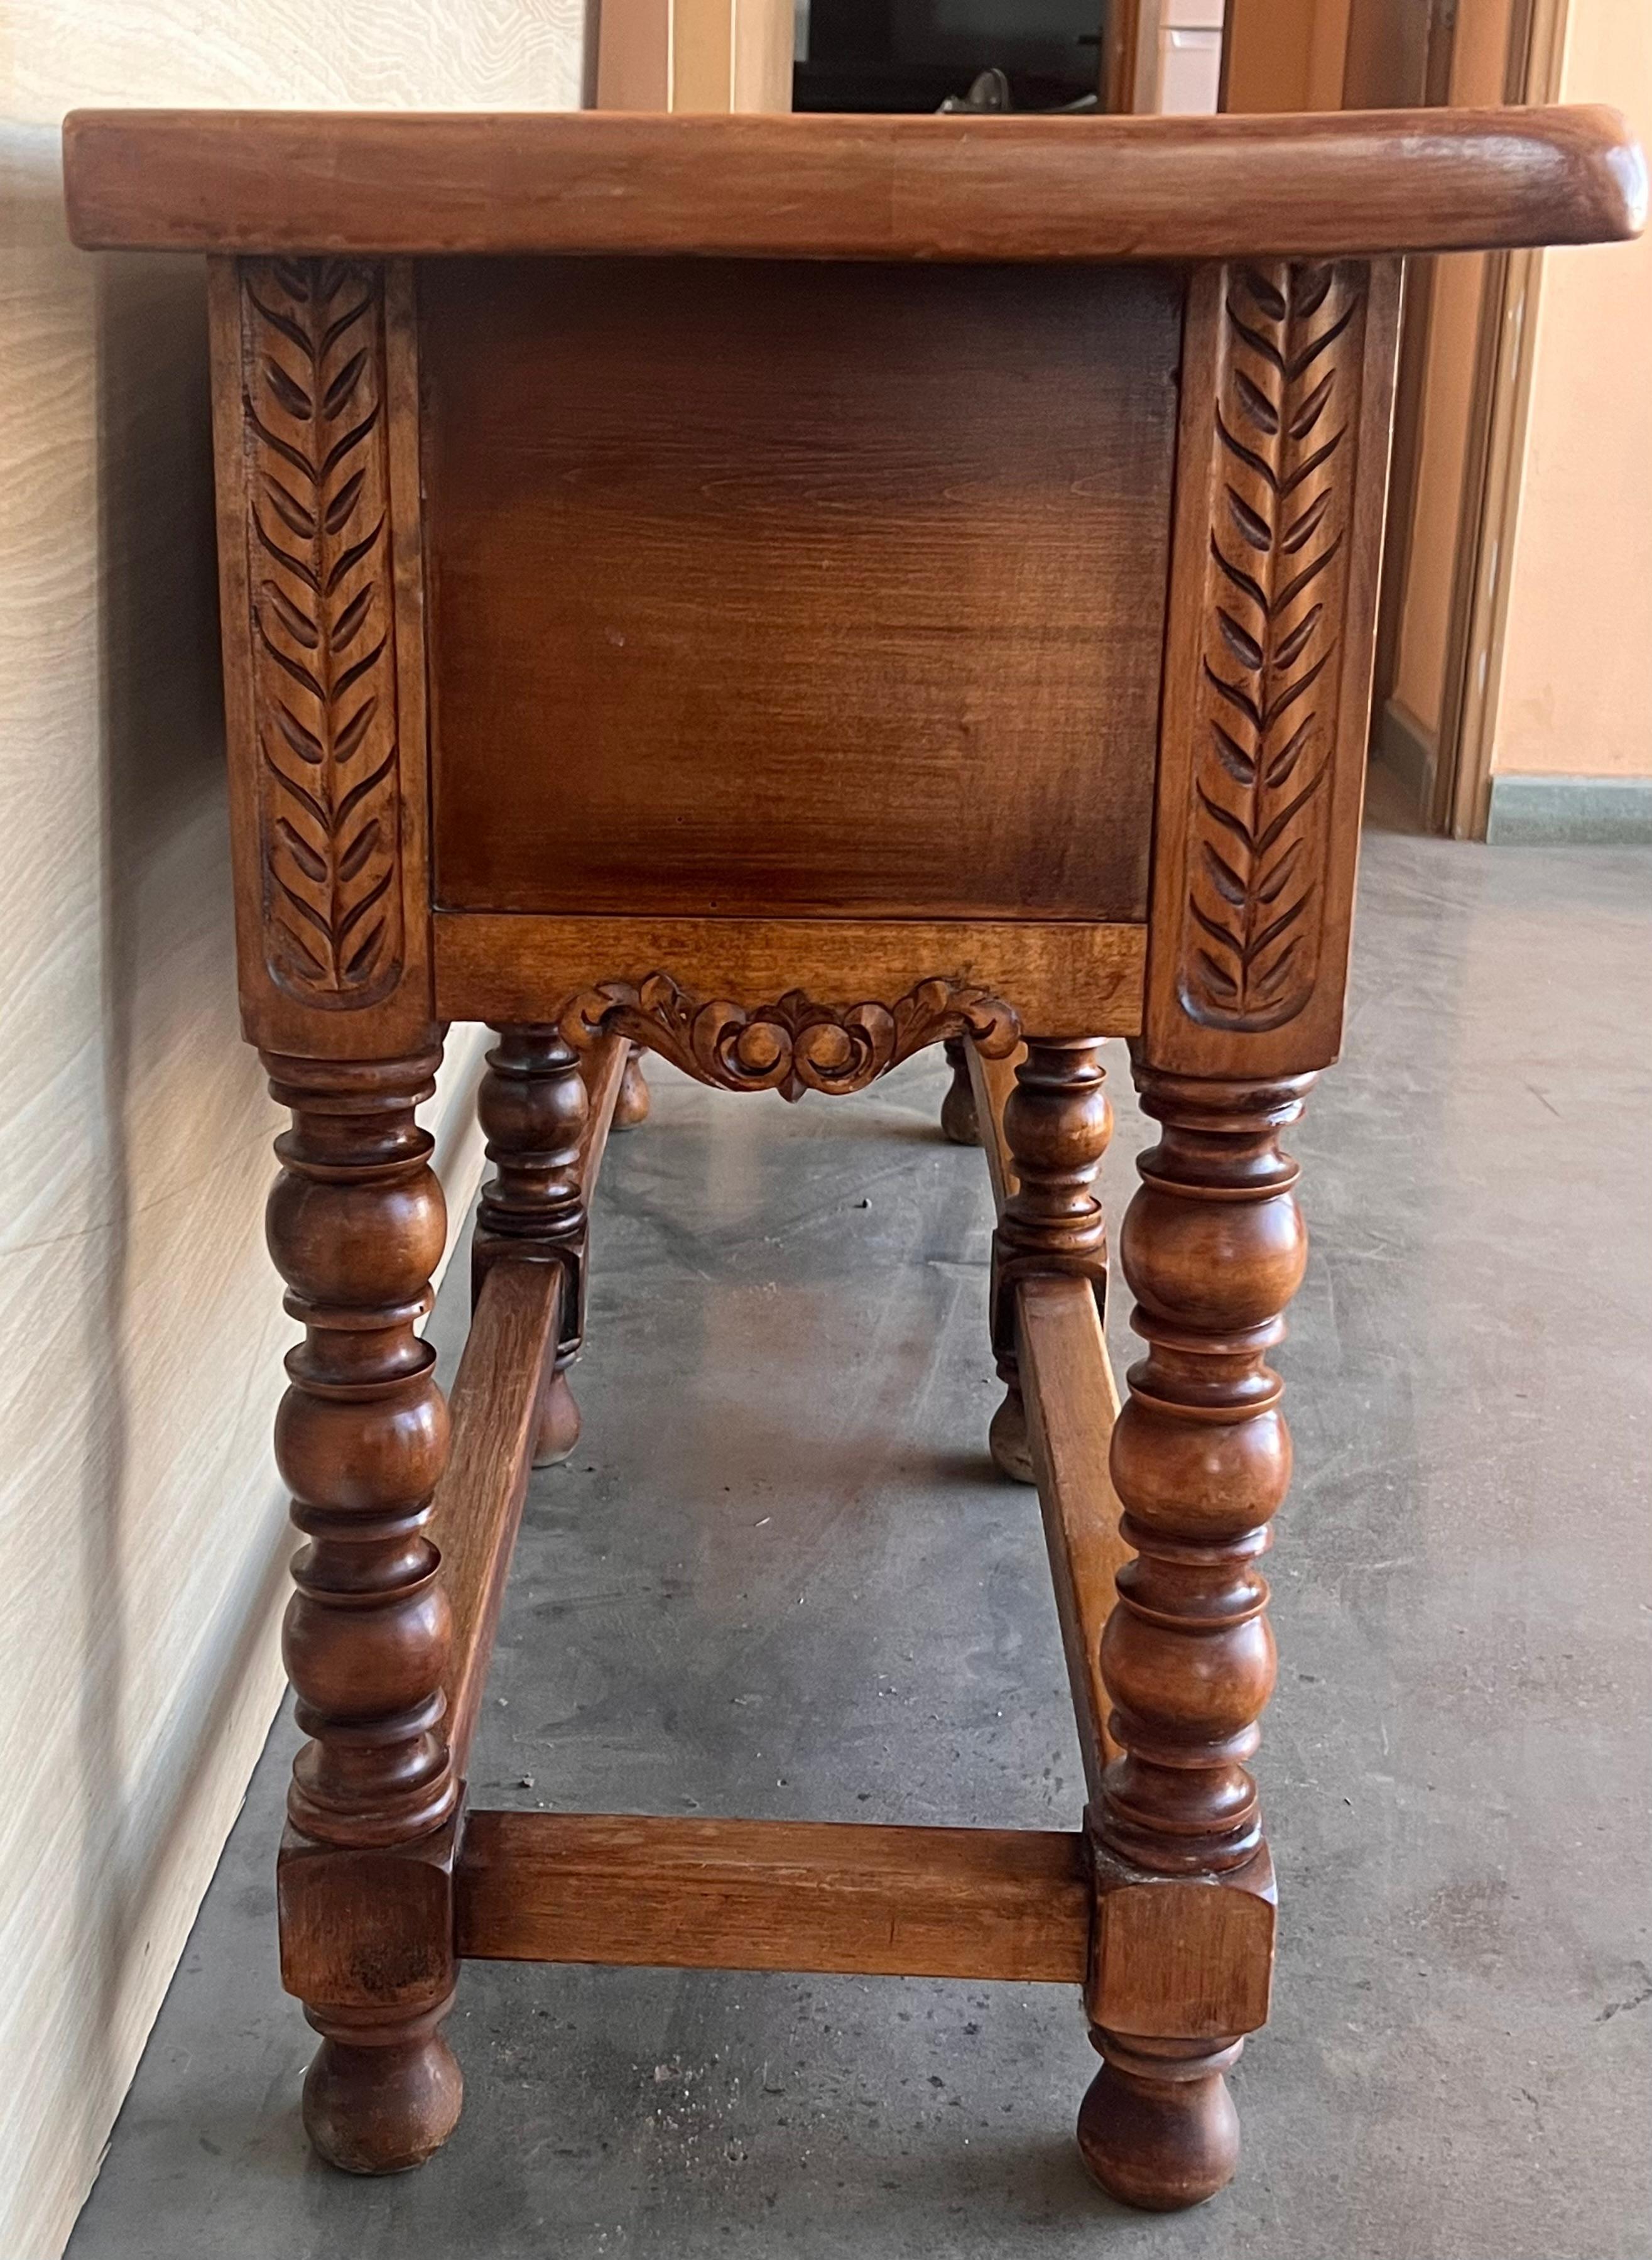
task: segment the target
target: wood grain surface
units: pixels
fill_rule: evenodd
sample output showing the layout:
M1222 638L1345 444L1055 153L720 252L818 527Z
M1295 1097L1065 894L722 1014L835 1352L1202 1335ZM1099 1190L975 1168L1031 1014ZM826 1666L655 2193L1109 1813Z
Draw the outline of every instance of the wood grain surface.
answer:
M966 1050L965 1063L973 1099L976 1122L985 1153L997 1212L1000 1212L1019 1183L1003 1131L1003 1108L1014 1083L1015 1069L1024 1053L990 1061L972 1045Z
M489 911L1133 919L1143 915L1167 559L1181 283L1163 271L899 270L877 266L495 260L425 262L419 275L433 703L437 900Z
M769 1004L796 987L825 1003L893 1002L926 979L945 974L1012 1000L1024 1015L1105 1034L1129 1034L1140 1028L1146 927L1134 925L1087 925L1076 922L538 917L439 912L433 923L439 1010L445 1019L505 1021L554 1018L576 993L609 980L638 983L661 970L697 993L750 1005Z
M490 1266L483 1283L449 1401L453 1439L449 1461L433 1500L428 1534L441 1556L442 1577L453 1617L453 1642L444 1687L447 1706L445 1730L456 1773L464 1775L531 1467L542 1369L554 1348L564 1274L557 1264L504 1261Z
M1079 260L1362 254L1622 238L1645 218L1645 162L1616 111L1578 108L1204 118L554 116L175 111L77 111L65 124L71 228L82 246L262 250L672 253L883 260Z
M461 1956L620 1964L898 1973L1082 1982L1090 1953L1091 1896L1082 1836L1066 1833L481 1811L468 1815L457 1882L458 1948Z
M1101 1795L1103 1769L1119 1752L1107 1728L1111 1706L1101 1670L1100 1640L1115 1599L1114 1578L1132 1556L1118 1532L1121 1509L1111 1479L1108 1455L1119 1399L1095 1295L1086 1282L1071 1277L1024 1278L1017 1291L1019 1377L1088 1792L1092 1799Z

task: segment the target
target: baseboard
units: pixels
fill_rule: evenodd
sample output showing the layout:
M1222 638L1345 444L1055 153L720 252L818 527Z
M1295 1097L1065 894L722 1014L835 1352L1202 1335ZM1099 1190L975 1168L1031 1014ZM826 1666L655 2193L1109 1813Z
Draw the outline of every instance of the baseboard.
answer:
M1492 776L1486 838L1491 844L1652 844L1652 776L1621 777L1507 773Z
M1438 757L1438 734L1421 721L1398 698L1389 697L1378 715L1373 733L1372 754L1390 774L1418 821L1426 826L1430 814Z

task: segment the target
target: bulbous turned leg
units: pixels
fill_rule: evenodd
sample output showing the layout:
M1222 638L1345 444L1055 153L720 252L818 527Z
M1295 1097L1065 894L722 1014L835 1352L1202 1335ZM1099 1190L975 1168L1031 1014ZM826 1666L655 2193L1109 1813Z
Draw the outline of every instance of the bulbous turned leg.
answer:
M583 1343L584 1261L588 1222L580 1174L581 1143L590 1110L577 1055L552 1026L522 1025L500 1027L498 1043L489 1054L477 1103L489 1157L497 1173L483 1185L473 1244L473 1293L478 1291L489 1265L504 1255L561 1262L567 1274L557 1349L547 1379L533 1463L541 1468L567 1459L578 1441L581 1423L568 1375Z
M268 1244L306 1337L286 1360L290 1384L276 1417L275 1453L305 1544L296 1558L282 1649L306 1741L295 1763L279 1871L283 1978L325 2041L305 2085L305 2126L322 2156L353 2171L382 2172L416 2163L442 2142L458 2117L461 2082L438 2028L451 2003L455 1970L447 1899L457 1788L443 1728L451 1619L426 1523L449 1448L447 1408L433 1377L434 1353L415 1330L431 1306L430 1279L445 1246L444 1200L413 1109L432 1091L438 1055L378 1063L325 1062L266 1055L274 1095L292 1110L293 1126L276 1143L282 1168L268 1205ZM397 1886L410 1877L425 1886L410 1896Z
M941 1105L940 1122L942 1134L948 1141L960 1146L978 1147L982 1141L965 1038L945 1038L942 1048L951 1070L951 1079Z
M628 1130L640 1126L647 1119L651 1110L651 1095L642 1070L640 1048L633 1044L629 1052L611 1121L611 1128L617 1132Z
M424 2163L441 2146L459 2121L463 2099L462 2073L439 2027L453 2004L451 1995L417 2019L401 2016L387 2026L307 2009L308 2020L323 2035L323 2045L307 2070L303 2089L303 2114L307 2135L319 2155L340 2171L365 2176L405 2171Z
M1077 2141L1085 2165L1102 2189L1122 2203L1154 2212L1180 2210L1207 2200L1226 2185L1236 2171L1240 2152L1239 2120L1223 2075L1237 2058L1243 2043L1126 2039L1091 2028L1091 2038L1104 2061L1083 2100L1077 2121Z
M989 1448L995 1465L1009 1478L1029 1484L1036 1481L1019 1375L1015 1285L1020 1278L1042 1272L1076 1272L1091 1280L1098 1298L1105 1295L1107 1256L1104 1214L1093 1185L1111 1134L1112 1116L1096 1041L1029 1041L1005 1107L1004 1129L1018 1180L994 1234L990 1301L992 1339L1005 1394L989 1426Z
M1229 2179L1238 2157L1238 2121L1221 2075L1267 2015L1274 1932L1274 1885L1249 1760L1276 1672L1262 1563L1291 1465L1278 1377L1266 1362L1305 1265L1305 1237L1295 1199L1296 1164L1280 1148L1279 1132L1298 1116L1310 1076L1244 1082L1168 1075L1137 1064L1143 1108L1162 1125L1161 1141L1138 1161L1141 1181L1123 1223L1120 1261L1136 1299L1131 1324L1148 1346L1113 1429L1109 1465L1131 1548L1100 1648L1117 1756L1088 1820L1098 1905L1087 2006L1104 2064L1080 2114L1080 2145L1097 2178L1124 2201L1161 2209L1201 2201Z

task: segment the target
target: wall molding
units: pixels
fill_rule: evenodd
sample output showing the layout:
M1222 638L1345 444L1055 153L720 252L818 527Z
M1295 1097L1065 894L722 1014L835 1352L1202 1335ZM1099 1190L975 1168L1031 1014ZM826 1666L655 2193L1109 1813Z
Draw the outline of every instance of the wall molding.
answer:
M1396 696L1385 699L1377 719L1372 739L1372 753L1399 786L1407 805L1423 829L1428 829L1439 758L1439 733L1425 724Z
M1652 845L1652 776L1593 776L1537 774L1507 774L1491 777L1486 839L1492 845L1594 844L1602 845Z

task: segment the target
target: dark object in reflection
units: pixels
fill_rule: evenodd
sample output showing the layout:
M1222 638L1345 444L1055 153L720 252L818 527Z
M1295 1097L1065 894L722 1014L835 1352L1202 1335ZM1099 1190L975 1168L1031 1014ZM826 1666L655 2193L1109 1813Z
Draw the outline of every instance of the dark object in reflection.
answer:
M1096 106L1099 0L955 0L943 11L934 0L811 0L806 54L794 70L794 108L800 111L866 112L1033 111ZM1002 82L1004 99L980 99L983 75Z
M1010 82L1006 73L995 68L979 73L964 97L949 97L938 105L939 114L1005 114L1016 109ZM1099 96L1092 91L1069 103L1056 105L1061 115L1099 111Z

